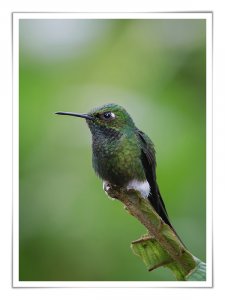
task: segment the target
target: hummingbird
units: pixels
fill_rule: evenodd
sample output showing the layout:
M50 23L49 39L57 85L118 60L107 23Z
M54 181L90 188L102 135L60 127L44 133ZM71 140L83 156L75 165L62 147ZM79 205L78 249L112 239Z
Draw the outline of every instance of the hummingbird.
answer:
M156 178L156 158L154 145L150 138L142 131L137 128L133 120L127 111L121 105L110 103L93 109L89 113L84 114L69 112L56 112L57 115L66 115L83 118L86 120L92 135L92 161L93 167L96 173L103 181L103 186L106 191L108 186L114 186L122 187L128 190L133 189L139 192L143 198L147 199L164 222L170 226L172 230L176 233L169 220L168 214L159 189Z

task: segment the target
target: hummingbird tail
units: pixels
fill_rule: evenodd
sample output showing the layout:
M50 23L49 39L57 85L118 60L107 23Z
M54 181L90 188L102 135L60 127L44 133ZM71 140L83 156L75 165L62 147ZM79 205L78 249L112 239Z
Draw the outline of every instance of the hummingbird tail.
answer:
M169 219L168 214L166 210L165 205L161 196L159 189L158 189L157 193L158 197L157 201L153 200L153 198L150 194L148 198L150 202L158 214L167 225L169 225L172 230L177 237L179 239L183 246L185 246L181 239L172 225Z

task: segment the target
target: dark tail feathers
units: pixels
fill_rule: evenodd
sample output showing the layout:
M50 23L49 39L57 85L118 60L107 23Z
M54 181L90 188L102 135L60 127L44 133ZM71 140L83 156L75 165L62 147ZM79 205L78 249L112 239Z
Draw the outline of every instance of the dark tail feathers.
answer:
M180 241L183 245L184 245L182 241L177 233L173 227L169 219L168 214L166 210L165 205L162 199L159 189L158 189L157 193L157 197L156 194L154 198L154 196L150 194L148 198L151 204L158 214L166 224L168 224Z

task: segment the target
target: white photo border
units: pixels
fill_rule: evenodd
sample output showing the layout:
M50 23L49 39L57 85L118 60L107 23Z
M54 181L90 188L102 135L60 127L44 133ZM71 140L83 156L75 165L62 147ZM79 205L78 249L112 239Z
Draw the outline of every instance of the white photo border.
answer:
M15 12L13 15L13 279L13 287L103 287L133 287L131 288L140 287L212 287L213 283L212 272L212 169L212 91L212 73L213 69L212 64L213 16L212 12L197 12L145 13L77 13L20 13ZM207 272L206 281L19 281L19 21L22 19L202 19L206 20L206 118L207 122L206 127L206 132L207 136L206 143L206 165L207 167L206 186L206 254Z

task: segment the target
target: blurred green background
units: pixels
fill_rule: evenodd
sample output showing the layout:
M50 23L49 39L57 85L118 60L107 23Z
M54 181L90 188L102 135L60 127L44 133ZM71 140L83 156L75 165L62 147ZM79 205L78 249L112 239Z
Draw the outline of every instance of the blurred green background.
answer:
M19 133L20 196L19 203L19 279L38 281L114 281L175 280L171 272L162 268L149 273L141 260L131 252L130 243L146 232L145 228L124 211L123 207L119 202L110 200L102 190L102 183L95 175L91 165L91 135L84 120L53 115L55 111L87 112L91 109L104 103L115 102L125 107L132 116L137 126L151 137L155 145L157 153L157 173L158 183L172 223L188 248L194 255L205 261L206 247L206 150L206 88L205 83L206 77L205 20L74 20L20 20L19 103L20 124Z

